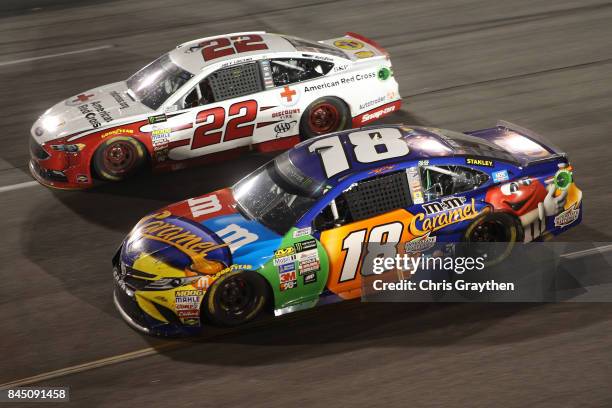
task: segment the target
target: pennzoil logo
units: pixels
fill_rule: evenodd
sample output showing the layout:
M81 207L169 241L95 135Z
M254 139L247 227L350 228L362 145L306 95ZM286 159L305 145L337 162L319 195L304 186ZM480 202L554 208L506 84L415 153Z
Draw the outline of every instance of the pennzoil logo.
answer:
M333 45L341 49L352 50L357 50L363 48L364 44L361 42L356 40L350 39L346 38L348 39L342 39L334 41Z
M474 199L472 198L471 202L467 203L465 197L450 197L437 202L433 202L421 205L426 212L416 214L408 227L411 234L418 237L437 231L450 225L474 218L480 214L476 208Z
M295 248L293 247L284 247L286 248L281 248L275 251L274 253L274 257L277 258L281 258L286 256L293 255L295 252Z

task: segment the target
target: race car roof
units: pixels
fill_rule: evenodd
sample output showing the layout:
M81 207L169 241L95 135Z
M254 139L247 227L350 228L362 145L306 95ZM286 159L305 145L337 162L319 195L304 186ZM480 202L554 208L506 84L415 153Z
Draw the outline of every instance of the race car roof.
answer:
M199 39L184 43L180 45L169 53L171 59L175 63L192 74L196 74L213 63L235 60L246 61L251 58L261 55L297 51L295 44L313 45L318 51L325 50L336 55L346 57L340 50L334 50L327 45L294 37L262 32L245 32L243 33L234 33ZM236 47L236 42L242 40L248 46ZM205 58L205 54L209 54L207 61ZM205 45L209 51L204 52ZM316 52L313 47L312 52Z
M359 172L378 169L396 163L429 159L441 157L468 156L505 161L517 165L516 159L502 147L481 138L449 130L425 127L411 127L400 125L386 125L350 130L322 136L300 143L287 152L290 162L306 176L312 179L332 185L336 184L347 175ZM358 132L364 132L374 140L378 137L375 133L390 133L382 129L393 129L400 134L399 139L408 146L408 153L399 157L395 157L391 154L385 155L390 158L384 159L386 147L382 141L363 148L365 153L366 149L374 149L384 160L367 161L374 158L378 155L372 152L372 157L360 160L356 145L349 139L349 135ZM326 172L326 163L335 163L347 161L349 168L329 177ZM325 139L338 138L343 149L326 147ZM327 150L324 155L322 150Z

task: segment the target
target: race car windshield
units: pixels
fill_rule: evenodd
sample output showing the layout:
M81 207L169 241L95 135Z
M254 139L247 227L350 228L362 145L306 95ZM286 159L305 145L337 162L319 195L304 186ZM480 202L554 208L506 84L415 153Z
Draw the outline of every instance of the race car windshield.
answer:
M285 234L308 209L323 195L325 185L306 176L292 164L286 152L239 182L232 188L234 197L239 209L248 217L256 220L272 230L280 234Z
M172 62L168 54L165 54L130 77L127 81L127 86L133 93L140 102L152 109L157 109L174 93L194 75L184 70Z

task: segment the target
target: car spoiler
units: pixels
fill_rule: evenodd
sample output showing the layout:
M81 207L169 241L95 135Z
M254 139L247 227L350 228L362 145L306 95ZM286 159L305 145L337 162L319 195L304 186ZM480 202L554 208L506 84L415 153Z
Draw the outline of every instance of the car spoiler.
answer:
M498 120L495 128L478 130L464 133L484 139L497 145L512 154L523 166L527 166L539 163L567 157L566 153L541 135L535 132L515 124L502 120Z

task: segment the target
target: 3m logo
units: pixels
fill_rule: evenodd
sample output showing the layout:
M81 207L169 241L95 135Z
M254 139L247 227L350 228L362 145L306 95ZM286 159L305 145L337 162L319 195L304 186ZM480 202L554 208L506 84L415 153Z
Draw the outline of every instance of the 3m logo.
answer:
M194 199L189 199L188 204L193 217L196 218L200 216L220 211L222 207L218 198L216 195L212 195L208 196Z

